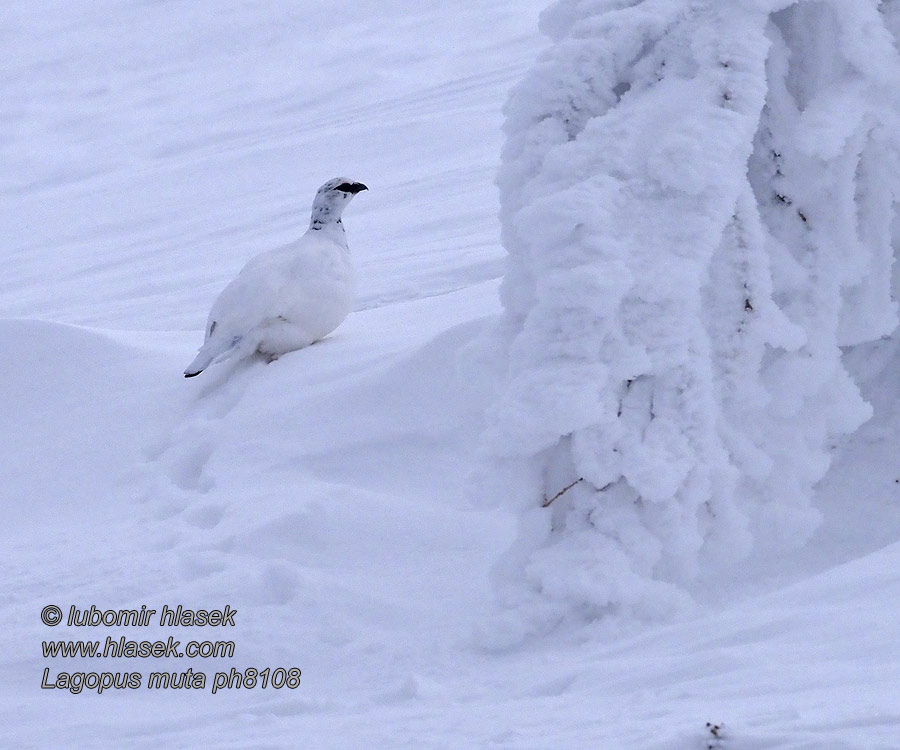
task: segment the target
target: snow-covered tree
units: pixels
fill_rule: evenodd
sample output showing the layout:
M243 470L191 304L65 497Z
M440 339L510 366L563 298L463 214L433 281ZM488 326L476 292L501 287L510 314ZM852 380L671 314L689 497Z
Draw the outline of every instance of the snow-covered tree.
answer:
M857 429L871 414L842 361L842 348L892 335L899 321L891 283L900 196L900 58L891 29L900 26L897 0L561 0L544 12L540 24L553 43L512 93L506 106L506 140L499 179L507 266L501 293L504 311L492 342L503 362L497 399L488 416L486 446L495 490L521 507L520 534L496 571L504 600L528 630L540 630L570 618L594 619L612 611L651 617L678 605L702 564L725 565L757 547L804 543L818 523L811 490L827 470L835 441Z

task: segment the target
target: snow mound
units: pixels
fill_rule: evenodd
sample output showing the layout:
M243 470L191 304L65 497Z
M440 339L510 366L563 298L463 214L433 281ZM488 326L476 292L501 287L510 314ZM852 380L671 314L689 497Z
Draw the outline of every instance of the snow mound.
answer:
M0 433L0 469L6 479L3 485L4 507L12 507L26 519L39 519L43 514L65 512L70 521L80 515L91 514L107 484L107 478L138 458L146 434L130 425L141 423L145 405L141 400L122 398L123 390L138 382L151 394L161 388L154 378L160 371L148 353L100 332L74 326L27 319L0 319L0 346L5 354L0 374L0 388L10 404L5 417L6 429ZM16 525L6 526L6 531L14 534Z

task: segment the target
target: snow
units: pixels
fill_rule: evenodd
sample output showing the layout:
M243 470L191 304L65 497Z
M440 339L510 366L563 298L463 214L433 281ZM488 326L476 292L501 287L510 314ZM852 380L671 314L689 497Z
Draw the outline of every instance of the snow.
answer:
M544 44L536 29L544 3L283 3L12 0L0 8L6 74L0 77L0 224L4 239L0 257L0 390L8 402L1 435L0 746L14 748L485 748L785 749L897 747L900 656L896 636L900 562L898 346L884 334L891 317L885 299L890 258L882 252L846 259L859 292L842 334L863 342L845 350L841 363L874 416L829 451L830 466L807 502L821 520L806 547L753 555L725 576L704 569L691 590L631 570L635 559L608 554L624 576L612 578L587 554L577 581L547 575L547 582L630 601L643 622L617 616L564 624L541 638L519 610L496 606L522 593L507 581L533 555L532 541L581 485L544 508L532 507L536 467L506 473L504 461L607 408L579 385L659 363L658 351L632 351L606 322L635 273L608 244L607 267L562 278L549 263L533 287L505 278L495 178L503 139L501 105ZM358 307L332 336L267 365L255 361L186 381L180 373L196 347L210 303L248 258L302 234L315 186L338 172L352 174L371 188L346 217L360 286ZM578 339L562 341L518 391L534 409L512 411L520 421L484 420L504 408L491 387L509 356L528 356L531 346L495 345L512 306L526 313L532 301L583 316L588 293L606 302L593 323L622 357L554 371L552 356L586 356ZM653 137L677 108L649 101L616 123L614 163L653 171L689 207L709 174L686 134L702 114ZM211 675L222 668L297 666L304 672L297 690L82 690L41 690L42 671L183 671L186 663ZM561 199L534 190L512 235L505 206L503 234L554 243L557 221L625 222L612 180L596 176L590 195L568 188L569 153L544 163ZM121 609L148 605L238 609L234 630L46 627L38 617L47 604ZM162 660L43 658L42 640L107 637L234 640L235 658ZM660 424L648 433L647 445L668 458L634 456L628 473L661 499L691 471L691 452L671 454L679 426ZM883 194L876 177L857 180L867 248L892 241ZM794 159L840 158L841 132L826 114L854 93L850 82L803 119L802 128L824 130L819 152ZM639 33L622 41L640 49L681 3L603 4L639 14ZM649 570L665 537L631 523L623 502L620 529ZM666 273L697 286L690 255L638 280L647 291ZM801 345L798 325L771 312L768 331L786 347ZM770 245L781 281L804 278L787 245ZM563 37L579 4L572 1L544 17L543 27ZM572 448L595 480L610 471L586 444ZM685 248L713 222L687 220L673 241ZM891 152L871 151L861 171L884 176ZM740 464L771 472L768 458L749 443ZM501 463L486 473L482 461L486 426ZM891 72L874 42L863 50L866 64ZM572 466L557 455L550 479L561 488ZM647 221L634 231L662 238L672 227ZM622 404L637 425L642 385ZM556 241L560 257L596 247ZM576 396L565 409L552 397L565 387ZM847 59L859 58L861 41L847 38ZM617 98L598 94L597 107L613 106ZM552 549L539 564L557 571ZM730 155L725 135L712 150ZM695 169L671 170L686 158Z

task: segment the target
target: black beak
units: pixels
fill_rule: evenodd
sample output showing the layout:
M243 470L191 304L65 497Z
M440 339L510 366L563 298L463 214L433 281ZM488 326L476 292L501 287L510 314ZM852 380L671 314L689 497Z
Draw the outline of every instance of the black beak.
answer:
M345 182L335 187L335 189L353 194L355 194L368 189L366 185L358 182Z

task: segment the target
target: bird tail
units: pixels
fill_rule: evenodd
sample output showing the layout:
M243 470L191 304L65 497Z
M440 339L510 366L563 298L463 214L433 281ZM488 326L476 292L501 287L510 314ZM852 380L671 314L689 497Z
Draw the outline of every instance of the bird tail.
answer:
M240 343L243 337L235 337L229 342L218 339L215 340L211 339L202 346L195 358L184 371L184 377L189 378L198 375L210 365L228 357L232 352Z

